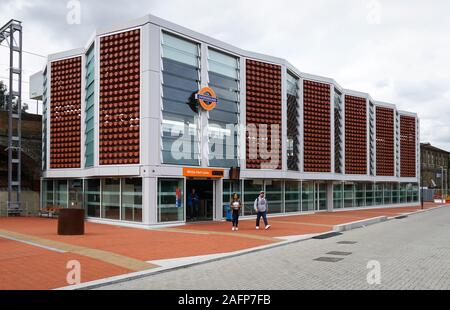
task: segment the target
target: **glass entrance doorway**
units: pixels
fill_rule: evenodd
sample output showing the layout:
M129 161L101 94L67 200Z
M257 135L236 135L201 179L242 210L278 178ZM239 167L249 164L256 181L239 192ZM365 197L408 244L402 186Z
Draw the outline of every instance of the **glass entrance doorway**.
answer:
M186 182L186 216L187 222L212 221L214 214L214 180L189 180L189 178Z

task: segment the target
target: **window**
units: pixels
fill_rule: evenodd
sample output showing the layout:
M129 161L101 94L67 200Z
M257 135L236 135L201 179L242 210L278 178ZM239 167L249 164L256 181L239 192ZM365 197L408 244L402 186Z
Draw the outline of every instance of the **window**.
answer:
M142 222L142 178L134 178L132 179L121 179L122 185L121 189L122 193L121 206L122 210L121 214L122 216L122 220L136 222Z
M256 199L259 195L261 190L263 190L263 180L245 180L244 183L244 215L247 215L246 216L255 214L254 207L254 203Z
M310 212L315 211L314 202L315 204L315 196L314 183L312 182L303 182L302 185L302 211L305 212Z
M298 85L298 81L299 81L297 77L288 72L287 77L287 142L287 151L288 169L294 171L298 171L299 169L298 161L299 161L298 155L299 151L299 130L298 132L299 123L298 119L299 115L298 110L299 106Z
M120 179L103 179L102 182L102 218L117 220L120 220Z
M267 180L265 182L266 187L265 191L266 191L265 195L268 203L268 212L269 214L278 213L282 213L283 211L283 181Z
M198 44L193 43L167 33L163 33L162 38L162 162L166 164L199 166L200 162L200 148L198 122L198 108L193 97L199 89L200 85L199 59L200 55Z
M85 181L84 200L85 200L84 205L86 209L87 216L90 217L100 218L100 183L100 179L89 179Z
M338 183L340 184L334 184L333 187L333 208L335 209L339 209L343 208L343 187L342 183Z
M297 181L286 181L285 184L285 211L286 213L293 212L301 212L301 182Z
M184 179L158 179L158 222L175 222L184 220Z
M354 196L355 198L354 191L354 184L352 183L346 183L344 186L344 208L353 208L354 206Z
M363 183L356 183L355 186L355 200L356 204L355 207L364 207L365 205L366 200L365 193L365 184Z
M94 164L94 106L95 90L95 51L93 44L86 55L86 102L85 115L86 113L85 122L85 167L92 167Z
M214 90L218 98L218 103L215 109L208 112L209 116L209 166L216 167L230 167L238 165L238 144L239 137L238 133L239 119L240 85L240 73L239 59L235 57L210 49L208 50L209 84Z
M239 196L242 203L241 188L241 181L225 180L223 182L223 217L226 218L226 207L230 205L231 200L234 193L237 193ZM243 213L243 207L240 212Z
M56 188L55 189L55 204L60 207L67 208L68 198L68 193L67 180L56 180L55 183Z

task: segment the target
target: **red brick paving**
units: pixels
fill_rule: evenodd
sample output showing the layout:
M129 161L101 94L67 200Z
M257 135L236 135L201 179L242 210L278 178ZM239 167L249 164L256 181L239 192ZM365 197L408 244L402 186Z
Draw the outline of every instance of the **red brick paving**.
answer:
M144 261L230 252L269 244L274 241L255 239L250 236L274 237L320 233L330 231L336 225L384 215L395 216L420 210L420 207L407 207L402 208L359 210L320 213L312 215L304 215L284 216L268 218L272 225L272 229L256 231L254 220L241 220L239 232L232 232L230 222L219 222L187 225L176 228L176 232L137 229L90 223L86 223L86 236L56 236L57 220L41 218L0 218L0 229L85 247L108 251ZM129 270L98 260L70 253L59 253L5 239L0 237L0 289L48 289L66 286L67 261L75 259L82 263L82 281L85 282L130 272ZM206 235L189 233L189 231L214 232ZM426 204L426 208L433 208L438 205Z

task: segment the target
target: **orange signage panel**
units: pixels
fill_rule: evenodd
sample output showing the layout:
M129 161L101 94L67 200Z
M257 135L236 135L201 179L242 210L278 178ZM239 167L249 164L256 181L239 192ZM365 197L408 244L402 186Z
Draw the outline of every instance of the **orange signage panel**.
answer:
M218 169L198 168L183 168L183 176L187 177L196 178L211 178L220 179L224 178L224 170L222 169Z

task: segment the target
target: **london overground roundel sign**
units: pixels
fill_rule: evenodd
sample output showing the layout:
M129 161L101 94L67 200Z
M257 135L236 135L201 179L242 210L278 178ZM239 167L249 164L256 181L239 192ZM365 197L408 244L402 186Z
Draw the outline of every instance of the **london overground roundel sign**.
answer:
M203 109L207 111L213 110L216 106L218 101L217 98L216 94L212 88L208 87L203 87L195 96L195 97L198 101Z

